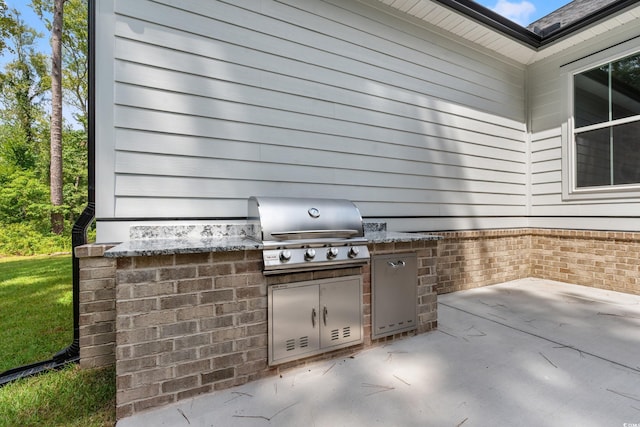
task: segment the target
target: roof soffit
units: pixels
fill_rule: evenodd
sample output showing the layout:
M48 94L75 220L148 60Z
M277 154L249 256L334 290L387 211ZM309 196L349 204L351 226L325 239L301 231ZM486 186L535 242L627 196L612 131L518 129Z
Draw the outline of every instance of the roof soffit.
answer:
M366 0L367 4L373 5L397 16L403 16L413 22L449 34L454 38L473 43L485 50L491 51L524 65L528 65L572 47L578 44L602 35L621 25L636 22L640 28L640 1L617 2L626 7L611 11L599 19L594 18L566 27L562 31L544 38L471 1L447 0Z

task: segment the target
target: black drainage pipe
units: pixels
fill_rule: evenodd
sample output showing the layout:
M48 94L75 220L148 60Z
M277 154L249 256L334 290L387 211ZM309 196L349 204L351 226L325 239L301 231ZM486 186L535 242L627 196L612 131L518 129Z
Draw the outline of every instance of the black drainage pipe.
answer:
M11 369L0 374L0 387L16 380L41 373L50 370L59 369L71 363L75 363L79 362L79 264L79 260L75 255L75 248L87 243L86 233L93 220L94 212L94 203L90 201L72 228L72 246L73 250L72 261L73 276L72 281L74 334L72 343L66 348L55 354L51 359L34 363Z

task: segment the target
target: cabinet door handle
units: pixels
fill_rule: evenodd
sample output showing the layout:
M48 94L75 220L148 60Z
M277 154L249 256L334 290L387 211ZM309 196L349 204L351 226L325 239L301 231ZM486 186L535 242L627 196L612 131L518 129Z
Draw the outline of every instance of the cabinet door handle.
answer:
M315 328L316 317L317 315L315 308L312 308L311 318L312 324L313 327Z
M402 260L399 260L396 262L389 261L388 264L389 265L393 268L395 269L399 267L404 267L406 266L406 262Z
M324 306L323 311L323 320L325 327L327 324L327 322L328 310L326 306Z

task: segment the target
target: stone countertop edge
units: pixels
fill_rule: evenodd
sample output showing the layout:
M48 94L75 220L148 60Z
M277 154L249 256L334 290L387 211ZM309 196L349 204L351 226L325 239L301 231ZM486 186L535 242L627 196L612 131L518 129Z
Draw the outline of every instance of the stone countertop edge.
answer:
M422 241L441 240L442 236L432 234L420 233L394 232L392 231L379 231L375 232L365 232L365 237L368 241L368 243L382 243L405 242Z
M263 244L254 240L244 237L219 237L217 238L178 238L133 240L121 243L106 251L104 257L111 258L168 255L212 252L227 252L249 250L263 250ZM365 232L365 237L370 244L435 240L441 240L441 236L428 234L381 231Z

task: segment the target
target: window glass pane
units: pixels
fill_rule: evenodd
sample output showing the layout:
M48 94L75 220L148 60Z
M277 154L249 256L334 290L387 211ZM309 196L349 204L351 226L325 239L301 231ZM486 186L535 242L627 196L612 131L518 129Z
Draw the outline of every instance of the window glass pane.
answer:
M575 135L576 145L576 169L577 187L583 187L611 185L610 160L610 128L605 128L581 133Z
M617 119L640 114L640 55L635 55L612 63L611 73L612 97L612 109L613 119Z
M605 122L609 120L609 101L608 78L608 64L601 67L578 74L574 76L574 111L575 125L577 128L588 125Z
M613 128L613 150L614 184L623 184L640 183L640 122L635 122L617 126Z

